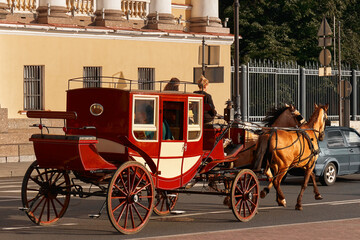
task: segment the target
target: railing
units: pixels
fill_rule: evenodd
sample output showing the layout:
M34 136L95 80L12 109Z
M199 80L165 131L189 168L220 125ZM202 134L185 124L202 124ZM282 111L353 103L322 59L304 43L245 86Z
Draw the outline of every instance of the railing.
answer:
M95 10L94 11L95 7L94 0L66 0L66 4L69 11L75 14L93 14Z
M130 18L145 18L147 15L149 11L149 6L150 0L135 1L127 0L123 0L121 3L121 10Z
M313 63L306 63L304 67L300 66L295 63L288 63L264 61L255 61L242 66L239 70L241 78L246 82L248 91L242 91L241 96L245 97L248 103L246 109L241 109L249 121L261 121L270 107L286 103L295 105L306 119L313 113L313 103L329 103L328 115L330 120L338 120L339 110L338 81L337 77L338 71L335 66L332 69L332 76L324 77L320 77L318 72L319 66ZM352 85L352 92L350 98L352 120L360 120L360 106L359 102L360 96L360 71L357 69L351 70L349 66L342 66L341 75L343 80L349 81Z
M35 11L38 5L39 0L7 0L9 7L10 8L12 12L22 12Z

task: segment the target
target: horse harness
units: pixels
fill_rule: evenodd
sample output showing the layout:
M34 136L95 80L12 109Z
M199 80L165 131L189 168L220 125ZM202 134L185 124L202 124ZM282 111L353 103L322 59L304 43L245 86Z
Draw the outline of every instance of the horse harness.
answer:
M307 131L313 131L318 145L319 140L317 135L315 134L316 132L320 133L319 131L314 129L286 128L271 128L268 142L268 146L269 148L271 138L272 138L275 133L276 141L276 145L273 151L279 150L283 150L292 146L298 142L299 140L300 146L300 150L299 155L295 158L293 162L297 161L297 163L291 167L284 171L286 171L291 170L289 169L295 168L301 163L307 160L308 160L307 165L311 162L312 159L320 153L320 148L315 149L314 145L313 143L314 139L310 137ZM296 131L297 135L297 139L289 145L285 147L279 148L277 147L278 139L278 130ZM311 151L310 155L303 159L301 159L305 151L305 146L306 145L302 146L302 141L300 141L301 137L302 137L304 141L303 141L305 144L305 139L308 144ZM273 179L282 173L284 172L282 171L273 177ZM316 161L312 161L312 165L309 167L312 168Z

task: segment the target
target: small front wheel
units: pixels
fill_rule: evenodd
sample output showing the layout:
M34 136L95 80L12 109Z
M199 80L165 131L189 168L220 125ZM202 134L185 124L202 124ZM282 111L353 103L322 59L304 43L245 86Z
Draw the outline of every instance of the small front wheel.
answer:
M114 174L109 184L107 196L107 210L109 218L115 229L124 234L134 234L140 231L148 222L153 210L154 196L154 186L151 175L143 165L137 162L129 161L122 164Z
M320 181L322 185L327 186L333 185L335 183L337 175L337 170L336 166L332 163L328 163L325 168L324 171L323 175L320 177Z
M236 218L240 221L245 222L250 221L254 217L257 212L258 207L259 203L259 183L257 177L254 172L248 169L244 169L238 173L233 181L230 194L232 210Z

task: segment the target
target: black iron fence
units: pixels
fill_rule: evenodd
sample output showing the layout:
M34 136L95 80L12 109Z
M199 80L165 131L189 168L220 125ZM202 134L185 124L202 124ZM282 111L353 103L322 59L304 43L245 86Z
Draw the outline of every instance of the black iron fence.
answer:
M242 106L242 113L246 121L259 121L263 118L270 107L286 103L295 105L305 118L309 118L314 109L314 103L321 104L329 103L328 115L331 120L338 120L339 110L338 81L338 71L335 66L332 69L332 76L322 77L318 77L318 65L314 63L306 63L305 66L300 66L294 62L277 62L264 60L262 61L253 61L239 67L241 86L246 86L241 89L242 101L248 103ZM360 119L360 95L358 94L360 90L360 70L351 70L349 66L342 66L341 74L343 80L348 80L352 85L352 92L350 96L351 114L351 120L356 120Z

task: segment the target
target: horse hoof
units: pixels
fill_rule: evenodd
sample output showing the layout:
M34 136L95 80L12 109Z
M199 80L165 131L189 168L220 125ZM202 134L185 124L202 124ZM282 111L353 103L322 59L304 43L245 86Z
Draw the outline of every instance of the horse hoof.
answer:
M226 197L225 198L223 202L223 204L229 207L230 210L232 208L231 205L230 197L228 196Z
M315 200L321 200L324 198L320 195L322 194L318 194L316 195L315 196Z
M284 199L282 200L278 200L278 205L281 206L282 206L286 208L286 200Z
M263 189L260 193L260 198L262 198L262 199L266 197L266 196L269 192L270 191L269 188L268 189L267 187Z
M295 209L301 211L303 210L302 206L298 204L296 204Z
M266 197L266 195L267 195L265 191L262 190L260 193L260 198L262 198L262 199Z

